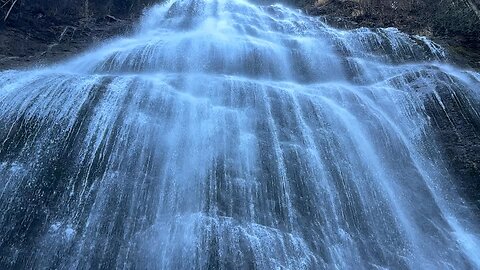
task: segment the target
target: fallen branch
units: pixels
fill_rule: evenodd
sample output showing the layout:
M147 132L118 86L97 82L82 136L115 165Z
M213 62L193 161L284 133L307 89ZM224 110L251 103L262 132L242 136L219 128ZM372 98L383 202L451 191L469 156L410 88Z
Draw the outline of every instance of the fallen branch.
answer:
M7 12L5 17L4 20L5 21L6 21L8 17L10 14L10 13L17 2L19 0L13 0L12 4ZM4 5L5 5L9 2L7 0Z
M62 41L63 38L69 29L72 29L74 34L77 29L76 27L70 26L66 26L60 36L58 40L59 42Z
M10 0L6 1L2 1L3 3L0 7L0 8L4 8L10 1Z
M111 20L112 21L118 21L120 20L115 17L111 15L106 15L106 18Z

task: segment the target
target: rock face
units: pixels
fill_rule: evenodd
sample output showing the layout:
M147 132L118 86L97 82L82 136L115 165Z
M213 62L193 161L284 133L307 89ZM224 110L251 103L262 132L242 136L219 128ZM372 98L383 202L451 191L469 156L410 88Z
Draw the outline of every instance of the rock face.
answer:
M318 0L316 1L296 1L301 5L305 4L307 11L313 15L328 15L342 17L355 22L360 26L375 27L395 27L409 33L425 35L444 39L444 45L448 45L453 52L466 56L470 59L469 66L480 67L480 19L479 0L454 0L448 1L426 0Z
M27 66L33 63L46 63L60 60L68 56L79 52L99 41L127 31L131 28L132 20L138 17L144 8L157 1L149 0L123 0L95 1L64 0L60 1L48 0L24 1L18 0L5 20L12 3L8 3L0 9L0 69Z
M29 12L37 13L38 16L52 16L58 18L73 18L96 17L107 15L120 16L124 17L133 16L146 7L158 1L150 0L76 0L64 0L60 1L50 0L41 0L31 1L19 0L14 6L9 17L24 16L28 15ZM2 11L5 15L11 4L6 4Z
M353 21L357 26L378 27L396 27L407 33L425 35L435 39L449 50L452 60L459 64L465 64L476 69L480 68L480 23L479 0L455 0L447 1L425 0L318 0L307 3L306 9L310 14L342 17L349 21ZM438 98L432 98L425 106L433 127L444 158L449 166L450 174L455 177L461 193L475 208L480 209L480 120L479 114L480 101L474 98L472 94L459 91L453 94L454 90L448 87L437 87Z
M3 20L12 4L8 3L0 9L0 69L25 66L35 63L42 63L56 61L81 51L99 41L129 30L134 21L141 13L144 8L158 1L152 0L38 0L34 1L18 0L7 19ZM480 0L452 0L448 1L428 0L284 0L303 8L310 14L340 17L353 22L355 26L380 27L396 27L406 32L434 37L448 47L453 54L462 56L470 66L480 68ZM451 174L456 175L464 191L478 207L480 203L479 188L480 162L480 119L478 115L479 104L469 104L473 99L467 96L459 97L451 96L448 90L439 90L446 110L434 99L426 106L447 160L451 167Z
M445 84L436 87L437 96L431 96L431 99L425 102L425 108L435 132L437 141L441 147L442 153L449 167L450 172L455 178L461 193L470 202L473 207L477 208L476 214L480 217L480 116L479 112L480 104L480 100L474 97L475 95L466 91L458 91L456 84L449 85Z
M160 1L152 0L67 0L57 1L49 0L27 1L18 0L6 20L0 20L0 68L15 66L27 62L37 62L43 59L57 59L67 54L75 53L98 40L103 39L127 30L131 22L123 23L117 19L127 20L138 17L144 8ZM309 14L342 17L360 26L375 27L396 27L406 32L436 37L456 55L461 55L459 62L465 61L469 66L480 67L480 0L454 0L448 1L426 0L284 0L284 1L306 9ZM11 5L9 2L0 9L0 16L4 18ZM272 1L257 0L268 3ZM17 57L23 58L20 62Z
M151 9L134 35L117 39L63 64L34 71L9 71L0 73L0 146L0 269L381 269L479 269L480 243L475 239L477 228L452 188L453 180L441 160L423 101L429 98L440 103L431 114L444 120L442 103L452 110L448 97L480 89L480 74L432 62L445 59L428 39L417 40L395 29L358 29L344 31L332 28L295 10L279 5L253 5L243 0L181 0Z

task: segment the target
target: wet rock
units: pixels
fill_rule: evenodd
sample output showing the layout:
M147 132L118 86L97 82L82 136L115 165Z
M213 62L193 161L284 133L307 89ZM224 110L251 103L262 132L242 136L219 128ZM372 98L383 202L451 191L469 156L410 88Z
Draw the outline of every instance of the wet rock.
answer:
M0 9L0 66L0 70L36 65L41 65L58 61L75 54L79 53L101 41L117 35L129 32L132 28L137 18L141 15L144 8L156 1L148 0L137 1L125 0L95 1L62 1L40 0L38 1L19 1L13 8L7 19L5 20L8 5Z
M480 100L476 98L472 93L456 86L461 84L452 84L453 87L442 86L435 89L437 95L432 95L425 103L426 111L429 117L442 153L450 173L456 180L460 195L467 199L471 207L476 208L477 217L480 217L480 115L478 110L480 107Z
M474 68L480 68L480 21L479 0L474 0L460 1L462 0L447 1L421 0L410 1L404 0L381 0L368 0L364 1L354 0L331 0L327 1L311 1L306 7L308 14L338 17L353 21L359 26L374 27L395 27L407 33L424 35L439 41L456 55L456 63L465 64Z

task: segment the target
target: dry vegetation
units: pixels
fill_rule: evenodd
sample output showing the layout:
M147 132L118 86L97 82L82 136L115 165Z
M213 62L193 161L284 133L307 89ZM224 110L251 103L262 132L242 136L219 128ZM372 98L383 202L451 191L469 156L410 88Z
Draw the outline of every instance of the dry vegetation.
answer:
M2 0L2 4L1 7L2 9L6 7L8 8L5 16L4 17L4 21L6 21L13 8L17 2L19 0Z

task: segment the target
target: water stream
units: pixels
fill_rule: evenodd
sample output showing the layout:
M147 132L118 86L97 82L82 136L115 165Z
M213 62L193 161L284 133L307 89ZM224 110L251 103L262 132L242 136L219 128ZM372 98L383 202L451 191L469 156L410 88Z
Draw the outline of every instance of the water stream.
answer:
M282 5L259 5L241 0L178 0L154 7L145 14L134 34L116 39L75 58L47 68L0 72L0 269L387 269L480 269L480 245L478 227L467 207L455 192L453 179L439 153L424 103L434 98L442 105L439 90L478 95L480 74L451 67L442 48L425 38L408 36L393 28L340 30Z

